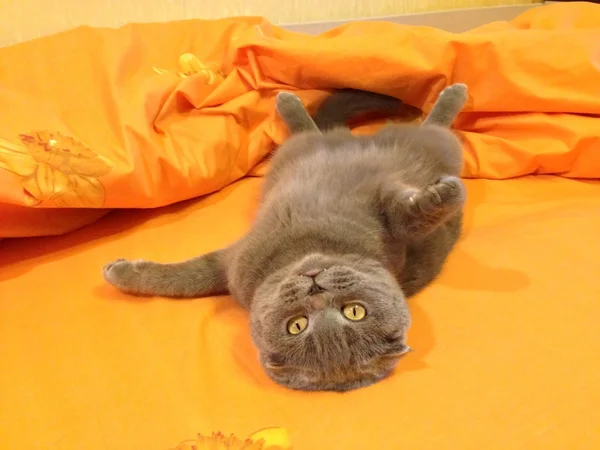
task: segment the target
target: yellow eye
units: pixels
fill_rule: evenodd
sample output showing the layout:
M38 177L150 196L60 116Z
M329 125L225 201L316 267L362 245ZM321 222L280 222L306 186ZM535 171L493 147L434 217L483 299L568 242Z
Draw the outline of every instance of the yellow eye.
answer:
M351 303L344 306L342 310L344 316L350 320L355 321L359 321L365 318L367 314L366 309L361 305L357 303Z
M295 335L302 333L307 327L308 321L307 317L300 316L290 320L287 325L287 329L290 334Z

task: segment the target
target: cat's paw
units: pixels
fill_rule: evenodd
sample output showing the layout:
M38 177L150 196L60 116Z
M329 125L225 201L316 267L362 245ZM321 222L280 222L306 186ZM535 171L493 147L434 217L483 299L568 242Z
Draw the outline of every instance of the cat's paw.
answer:
M443 89L443 90L440 94L439 98L448 104L455 105L456 109L460 110L464 106L467 101L468 97L468 89L466 84L460 83L455 83Z
M276 101L276 109L279 115L285 118L299 110L304 109L304 105L300 99L297 95L291 92L282 91L277 94Z
M418 215L423 215L427 216L432 215L447 214L462 207L466 198L466 192L463 183L458 177L452 176L444 176L435 183L428 186L425 189L408 192L408 203L412 213Z
M383 211L393 234L402 239L408 240L425 236L448 220L464 206L466 195L466 191L462 182L457 176L444 176L435 182L422 188L418 188L405 185L401 182L394 182L386 186L381 194Z
M104 266L102 271L104 279L109 283L122 291L130 293L141 293L141 288L145 274L144 273L153 263L141 260L135 261L130 261L123 259L118 259Z

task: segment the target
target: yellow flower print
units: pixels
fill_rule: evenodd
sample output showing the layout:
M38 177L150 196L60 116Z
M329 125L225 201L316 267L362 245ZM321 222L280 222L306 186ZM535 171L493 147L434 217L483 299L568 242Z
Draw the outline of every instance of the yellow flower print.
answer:
M213 65L211 67L202 63L198 57L191 53L185 53L180 56L178 66L179 69L177 73L180 77L184 78L190 76L201 76L208 85L214 84L224 80L225 75ZM155 67L153 69L156 73L161 74L171 73L167 70Z
M22 177L22 186L31 199L30 205L38 205L44 202L52 202L55 207L79 207L94 208L104 206L105 190L98 178L109 173L112 168L100 155L87 148L74 139L57 132L37 131L30 134L20 134L21 144L16 144L0 138L0 167L5 169Z
M251 435L248 439L242 440L232 435L227 437L220 433L214 433L210 436L198 435L197 439L183 442L174 450L291 450L291 445L286 431L281 428L266 428Z

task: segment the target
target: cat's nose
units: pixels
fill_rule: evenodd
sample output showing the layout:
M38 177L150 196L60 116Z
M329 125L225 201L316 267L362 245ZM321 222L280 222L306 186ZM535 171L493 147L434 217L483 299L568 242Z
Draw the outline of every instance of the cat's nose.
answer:
M313 283L309 290L308 295L313 296L321 293L325 291L325 289L318 285L316 279L318 275L324 271L323 269L309 269L302 272L302 276L306 277L311 278Z

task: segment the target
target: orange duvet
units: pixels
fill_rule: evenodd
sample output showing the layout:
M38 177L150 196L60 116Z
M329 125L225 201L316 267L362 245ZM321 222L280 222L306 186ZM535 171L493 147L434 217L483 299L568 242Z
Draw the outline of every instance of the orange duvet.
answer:
M8 449L164 450L176 448L181 441L217 431L244 437L269 426L286 429L294 450L367 449L502 450L506 449L589 450L600 448L600 258L600 94L600 6L573 3L535 9L508 23L495 23L458 36L431 29L376 23L354 23L314 38L287 32L256 18L127 26L119 30L80 29L0 50L0 237L41 236L0 241L0 447ZM272 110L279 89L295 90L312 109L333 87L356 87L395 95L427 111L440 90L451 81L468 83L471 99L455 126L465 145L468 198L464 236L437 282L411 301L414 324L408 336L412 351L388 380L348 394L294 392L274 385L261 370L250 340L246 314L229 298L176 301L132 298L117 292L101 280L100 267L118 257L176 261L226 245L248 230L267 163L259 164L287 132ZM210 197L177 203L212 192Z

